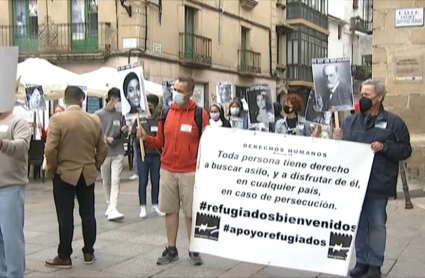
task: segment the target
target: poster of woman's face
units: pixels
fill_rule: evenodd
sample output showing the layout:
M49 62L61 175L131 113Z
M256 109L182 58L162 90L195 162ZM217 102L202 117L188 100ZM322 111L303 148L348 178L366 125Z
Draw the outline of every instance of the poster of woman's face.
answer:
M143 113L149 110L145 108L147 108L147 103L142 76L142 69L137 62L136 64L130 65L125 66L118 68L119 75L121 76L122 80L121 98L122 110L123 115L130 115L139 113ZM149 112L147 112L147 116L149 116Z
M249 111L250 122L251 124L262 123L274 123L274 110L271 96L271 92L268 86L261 85L259 86L254 86L248 89L247 90L247 99Z
M30 111L45 111L46 109L46 102L44 94L44 92L41 86L32 86L34 87L30 87L26 88L26 93L27 105Z
M163 92L163 106L166 107L170 107L173 102L173 94L175 81L164 81L162 82Z

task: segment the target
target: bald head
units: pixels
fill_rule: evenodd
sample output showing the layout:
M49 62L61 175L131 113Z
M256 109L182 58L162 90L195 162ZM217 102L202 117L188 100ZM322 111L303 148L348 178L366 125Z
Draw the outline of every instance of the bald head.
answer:
M336 65L331 65L326 65L323 69L323 75L325 79L326 84L329 90L335 87L339 81L338 69Z

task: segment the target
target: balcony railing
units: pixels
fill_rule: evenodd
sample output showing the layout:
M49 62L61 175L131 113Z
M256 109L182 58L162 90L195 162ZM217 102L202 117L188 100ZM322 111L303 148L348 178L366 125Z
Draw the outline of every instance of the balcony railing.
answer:
M324 14L310 7L306 4L300 1L296 2L287 3L287 19L305 19L310 22L327 30L328 28L328 17Z
M371 35L373 31L373 22L370 22L363 19L359 17L355 17L351 18L351 28L354 28L354 30L365 34Z
M355 80L364 81L372 77L372 67L370 66L364 66L366 65L361 66L357 65L353 65L352 68L352 74Z
M179 43L180 43L179 50L179 58L182 62L194 65L205 66L212 66L212 40L209 38L189 33L180 33L179 36L180 36Z
M255 51L245 50L238 50L238 59L239 63L238 67L238 71L243 74L261 74L261 53L253 52Z
M312 68L311 66L299 65L287 65L287 77L289 81L302 81L313 82Z
M20 54L33 55L46 54L50 55L100 53L106 53L110 52L112 39L111 34L111 23L97 23L93 24L87 23L80 23L76 24L68 23L61 24L49 23L40 25L0 26L0 46L18 46Z

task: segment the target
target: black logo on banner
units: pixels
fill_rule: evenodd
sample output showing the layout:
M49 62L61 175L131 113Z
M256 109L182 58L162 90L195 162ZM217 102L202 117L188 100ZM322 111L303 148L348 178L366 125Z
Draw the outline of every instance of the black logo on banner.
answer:
M195 232L194 237L198 238L202 238L211 240L218 241L219 235L220 221L220 217L208 214L198 213L197 214L195 228Z
M328 254L328 258L342 260L346 260L347 258L347 254L351 245L352 239L352 235L349 235L341 233L337 233L331 232L330 235Z

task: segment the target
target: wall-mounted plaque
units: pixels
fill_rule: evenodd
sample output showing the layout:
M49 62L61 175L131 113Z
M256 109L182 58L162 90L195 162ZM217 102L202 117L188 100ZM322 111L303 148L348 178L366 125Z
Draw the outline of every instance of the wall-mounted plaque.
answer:
M424 26L424 8L416 8L414 9L397 9L395 12L395 27L418 27Z
M415 83L422 82L423 78L423 60L422 56L405 56L401 57L396 57L394 64L394 83Z

